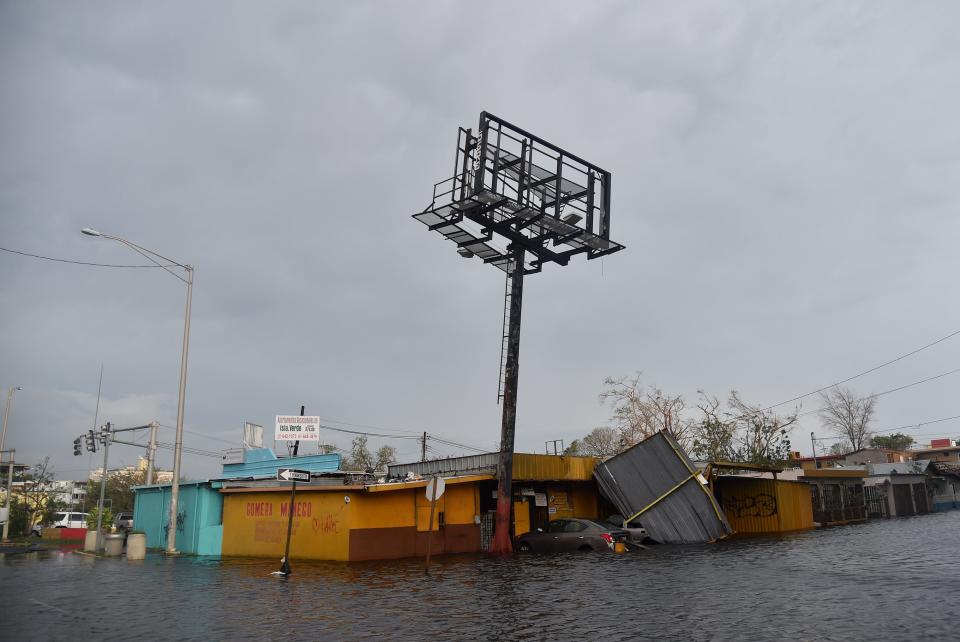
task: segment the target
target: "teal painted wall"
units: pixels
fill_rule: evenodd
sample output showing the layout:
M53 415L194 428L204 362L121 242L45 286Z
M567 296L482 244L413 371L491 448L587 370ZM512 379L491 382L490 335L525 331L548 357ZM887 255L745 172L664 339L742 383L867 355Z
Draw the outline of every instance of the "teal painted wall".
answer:
M183 553L201 555L221 555L223 496L218 492L219 484L208 482L181 482L179 492L176 548ZM166 548L166 527L168 522L170 499L170 485L135 486L134 529L145 532L148 548Z
M234 464L223 464L222 469L222 479L269 478L276 478L278 468L292 468L314 472L329 472L339 470L341 463L341 456L335 453L325 454L303 455L297 457L277 458L272 450L266 448L248 449L244 451L244 463Z

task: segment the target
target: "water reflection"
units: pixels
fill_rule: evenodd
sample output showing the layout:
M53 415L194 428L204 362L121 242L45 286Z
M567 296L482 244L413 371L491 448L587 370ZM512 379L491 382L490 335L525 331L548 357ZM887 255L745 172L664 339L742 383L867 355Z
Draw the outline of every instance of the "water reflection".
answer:
M532 555L503 559L464 555L435 558L429 575L425 574L422 560L346 563L294 561L292 578L286 580L269 575L279 567L277 560L219 560L150 556L142 562L92 559L58 551L4 557L0 571L4 592L0 607L0 630L23 632L16 638L182 639L364 638L453 639L614 639L780 640L915 639L921 634L941 634L952 640L960 603L953 553L960 544L960 512L849 526L769 539L735 540L712 546L658 547L635 554Z

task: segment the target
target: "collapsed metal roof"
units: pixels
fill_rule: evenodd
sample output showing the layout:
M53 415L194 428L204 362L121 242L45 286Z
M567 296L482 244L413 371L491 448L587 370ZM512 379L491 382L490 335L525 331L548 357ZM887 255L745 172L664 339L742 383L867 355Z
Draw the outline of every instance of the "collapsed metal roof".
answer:
M721 539L731 534L732 530L723 512L707 486L706 481L671 435L661 431L596 467L594 475L603 493L629 521L639 519L651 538L663 543L685 544L709 542Z

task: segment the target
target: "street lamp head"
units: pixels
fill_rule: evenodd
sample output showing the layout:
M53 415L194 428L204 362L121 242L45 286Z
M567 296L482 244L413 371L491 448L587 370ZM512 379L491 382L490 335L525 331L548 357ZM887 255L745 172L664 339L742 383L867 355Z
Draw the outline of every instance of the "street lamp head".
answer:
M98 237L103 236L100 232L95 230L91 228L86 227L81 230L83 234L91 236Z

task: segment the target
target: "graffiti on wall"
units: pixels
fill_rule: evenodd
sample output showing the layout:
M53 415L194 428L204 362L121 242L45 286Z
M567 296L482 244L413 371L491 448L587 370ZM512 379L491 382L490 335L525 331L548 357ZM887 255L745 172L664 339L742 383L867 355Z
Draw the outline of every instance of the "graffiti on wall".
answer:
M177 532L183 533L185 528L185 511L180 511L182 512L178 512L176 522L176 528ZM169 522L163 526L164 538L168 537L169 526Z
M772 495L765 493L760 493L755 495L749 496L733 497L725 499L724 504L724 508L729 516L738 518L751 517L769 517L777 514L777 505L776 498Z
M252 501L245 504L244 511L244 517L255 519L254 530L254 541L272 543L279 542L286 532L286 521L290 514L290 505L285 501L279 502L275 508L274 502L266 501ZM329 534L341 534L341 528L340 519L343 508L335 513L327 513L320 510L315 513L313 503L309 501L295 502L293 509L292 536L295 537L300 527L301 518L304 518L304 529L309 525L314 535ZM281 519L262 519L278 517Z

